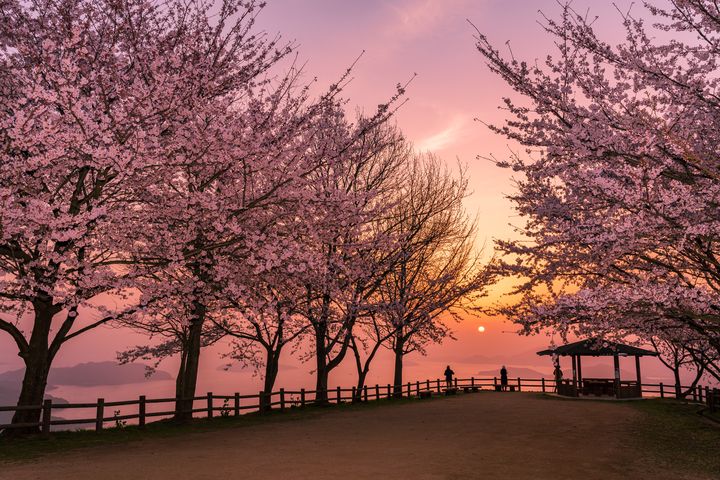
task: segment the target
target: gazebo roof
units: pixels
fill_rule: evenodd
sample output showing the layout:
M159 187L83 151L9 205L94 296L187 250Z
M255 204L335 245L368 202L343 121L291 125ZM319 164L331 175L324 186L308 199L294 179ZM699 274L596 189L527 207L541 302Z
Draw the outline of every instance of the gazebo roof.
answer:
M538 355L551 355L556 354L562 356L612 356L616 355L625 356L658 356L656 352L632 346L599 339L587 339L584 340L537 352Z

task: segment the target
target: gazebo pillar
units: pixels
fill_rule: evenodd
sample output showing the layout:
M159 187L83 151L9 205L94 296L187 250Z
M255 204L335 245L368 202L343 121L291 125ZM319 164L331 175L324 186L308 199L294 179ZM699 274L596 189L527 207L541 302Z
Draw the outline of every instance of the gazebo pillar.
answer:
M577 360L575 355L572 355L572 374L573 386L575 391L575 395L577 395Z
M615 394L616 398L620 398L620 372L619 357L616 353L613 357L614 359L614 382Z
M577 359L577 388L582 391L582 373L581 360L582 356L578 354Z

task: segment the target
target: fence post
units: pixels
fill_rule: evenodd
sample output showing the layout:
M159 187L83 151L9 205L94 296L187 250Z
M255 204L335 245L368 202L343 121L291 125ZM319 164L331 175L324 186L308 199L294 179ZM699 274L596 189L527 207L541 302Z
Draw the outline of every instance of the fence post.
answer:
M264 398L264 391L260 391L258 397L258 408L259 412L263 412L265 411Z
M710 403L710 398L711 394L708 386L705 386L705 401L708 406Z
M458 380L456 376L454 379L454 388L457 389L458 387Z
M338 406L340 404L342 400L341 387L338 386L336 389L337 402Z
M357 392L355 386L352 386L352 402L356 402L358 397L360 396L361 392Z
M659 386L660 388L660 397L663 398L665 397L664 392L664 387L663 382L660 382Z
M703 403L703 387L700 385L698 385L698 401L701 403Z
M407 385L407 397L410 398L411 396L411 382L408 382Z
M430 391L430 383L429 379L427 380L426 381L426 390L429 391Z
M45 436L50 433L50 428L52 405L52 400L48 399L43 401L42 414L42 432Z
M391 397L391 385L389 384L387 384L387 398L390 399Z
M418 381L416 381L416 393L419 398L420 392L420 382Z
M139 402L138 406L139 412L138 411L139 417L139 421L138 419L139 425L140 427L144 427L146 423L146 396L142 394L139 398Z
M211 419L212 417L213 419L213 396L212 392L208 392L207 395L207 417Z
M104 399L100 397L97 401L96 422L96 431L100 431L103 429L104 409Z
M517 378L518 386L518 392L522 391L521 390L521 378L519 377Z
M473 389L475 385L475 381L474 377L475 376L471 377L471 386Z
M240 396L239 392L235 392L234 395L234 415L239 417L240 413Z
M706 393L707 400L707 404L711 412L714 412L714 391L713 389L709 389Z
M497 377L494 377L493 382L495 388L496 390L497 384Z
M541 384L542 392L545 393L546 391L545 383L545 379L544 376L541 380Z
M304 388L301 388L301 407L305 407L306 401L305 397L306 393Z
M284 411L285 409L285 393L284 388L280 388L280 407L281 411Z
M375 386L375 394L376 400L379 400L380 398L379 386L377 383Z
M709 404L710 412L714 412L716 408L716 404L718 392L717 388L713 388L710 392Z
M698 401L697 400L697 393L696 388L694 385L692 388L692 397L694 402Z
M364 385L363 390L364 388L364 401L367 402L368 402L368 389L367 385Z

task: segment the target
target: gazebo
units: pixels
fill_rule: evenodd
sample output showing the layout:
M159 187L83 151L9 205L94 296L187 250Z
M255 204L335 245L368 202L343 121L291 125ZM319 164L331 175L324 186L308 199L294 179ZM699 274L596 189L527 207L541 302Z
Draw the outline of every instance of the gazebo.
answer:
M557 383L557 393L564 396L577 397L581 395L592 395L599 396L608 395L617 398L642 398L642 388L640 362L640 356L657 356L656 352L632 346L599 339L592 338L537 352L540 356L547 355L570 356L572 360L572 379L563 379ZM598 378L583 378L581 358L586 356L597 357L607 357L612 356L614 360L614 379ZM621 357L635 357L636 373L636 380L621 380L619 359Z

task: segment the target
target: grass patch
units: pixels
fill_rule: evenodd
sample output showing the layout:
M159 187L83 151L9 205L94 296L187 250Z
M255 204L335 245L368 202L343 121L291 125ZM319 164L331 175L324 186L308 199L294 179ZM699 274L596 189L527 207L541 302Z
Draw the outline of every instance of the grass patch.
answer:
M656 464L679 471L703 473L720 477L720 426L712 423L698 414L699 406L671 400L653 400L632 403L642 414L633 436L633 441L641 451L651 453ZM716 414L720 420L720 415Z
M720 478L720 424L715 423L699 414L701 406L675 400L649 399L638 401L630 400L622 401L595 399L585 399L579 400L574 398L536 394L540 398L552 401L560 401L590 403L601 403L619 406L630 406L641 413L639 421L632 425L625 444L642 455L641 459L649 464L680 473L710 474L711 478ZM711 414L714 419L720 422L720 411ZM711 415L706 411L705 416Z
M212 419L196 419L187 424L177 424L168 420L149 423L142 429L137 426L128 426L121 428L107 428L100 432L85 430L53 432L50 436L35 435L11 440L0 437L0 463L27 461L51 454L92 447L118 445L157 438L166 438L190 435L221 430L229 428L241 428L259 424L305 420L337 412L397 406L420 402L419 399L384 399L356 404L350 403L334 404L323 407L288 408L285 412L275 410L265 414L251 413L227 417L217 416Z

